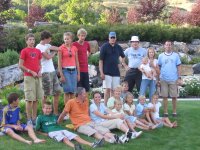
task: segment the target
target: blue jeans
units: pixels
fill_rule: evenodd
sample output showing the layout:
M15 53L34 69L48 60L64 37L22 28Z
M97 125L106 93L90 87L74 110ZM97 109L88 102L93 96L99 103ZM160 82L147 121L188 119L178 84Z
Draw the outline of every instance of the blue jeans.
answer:
M68 68L63 68L62 70L65 78L65 82L62 83L62 88L63 86L64 93L76 93L77 85L77 71L76 69L72 70L66 69Z
M149 99L151 102L152 97L156 90L156 81L155 80L143 79L142 80L140 88L140 95L144 95L145 97L146 93L147 87L149 87Z

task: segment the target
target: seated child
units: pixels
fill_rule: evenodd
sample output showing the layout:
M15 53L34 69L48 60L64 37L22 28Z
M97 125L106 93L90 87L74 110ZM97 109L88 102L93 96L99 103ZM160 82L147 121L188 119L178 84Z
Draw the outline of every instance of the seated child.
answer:
M127 115L125 114L122 108L122 102L118 100L115 100L114 105L114 109L112 109L112 112L118 114L122 114L124 115L124 119L128 126L130 130L134 133L132 137L132 138L136 138L142 134L142 131L136 132L134 128L136 123L137 122L138 122L136 117Z
M27 131L29 136L33 141L33 142L37 144L38 143L44 143L45 141L45 140L37 138L35 134L32 126L31 125L21 124L20 121L20 108L18 107L19 103L19 97L17 93L10 93L8 97L8 105L4 107L3 112L2 128L2 132L19 141L30 145L32 144L32 141L28 140L25 139L18 134L18 133L22 132Z
M151 128L154 129L157 127L158 127L159 124L153 124L153 121L150 115L150 114L152 110L148 108L146 102L145 104L146 100L146 97L144 96L139 96L139 102L136 107L136 115L140 121L146 125L151 125Z
M124 102L125 102L123 106L125 114L129 115L130 116L135 116L135 106L133 101L133 97L134 98L132 93L128 92L127 91L126 97L125 95ZM147 125L146 125L137 119L136 118L135 124L136 122L136 127L137 127L144 130L149 130L149 126Z
M108 99L107 106L111 111L114 107L114 102L115 100L119 100L123 102L123 99L120 97L121 93L121 86L117 86L114 90L114 95Z
M152 102L148 104L148 107L152 109L153 111L151 113L153 119L155 123L162 123L164 126L172 128L177 127L177 122L175 121L172 123L169 119L168 117L160 117L159 114L159 108L161 107L161 103L159 102L158 101L158 95L156 94L154 94L152 98Z
M58 119L56 115L52 114L52 104L48 101L44 103L43 108L43 115L39 115L37 118L36 123L36 130L40 132L39 133L46 135L47 135L51 138L54 139L59 142L62 142L69 146L74 148L76 150L82 150L82 148L80 144L75 145L70 141L73 140L74 140L78 142L79 143L87 145L94 148L99 146L98 143L99 142L91 143L81 138L77 135L71 132L70 132L58 125L57 120Z
M123 81L121 84L121 88L122 87L120 98L121 97L123 100L124 98L128 92L129 86L128 87L128 82L127 81Z

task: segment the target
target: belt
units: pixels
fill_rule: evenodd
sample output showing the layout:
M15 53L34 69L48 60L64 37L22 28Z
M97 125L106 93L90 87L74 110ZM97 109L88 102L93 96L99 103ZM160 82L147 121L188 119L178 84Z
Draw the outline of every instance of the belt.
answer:
M75 71L77 69L75 68L62 68L65 69L68 71Z
M135 70L139 69L137 68L131 68L129 69Z

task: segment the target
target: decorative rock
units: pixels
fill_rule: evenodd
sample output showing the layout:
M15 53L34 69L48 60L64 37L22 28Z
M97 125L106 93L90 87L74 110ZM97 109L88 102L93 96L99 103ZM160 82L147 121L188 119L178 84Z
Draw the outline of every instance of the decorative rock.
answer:
M191 57L188 55L184 53L180 52L178 53L181 58L183 58L187 59L187 62L190 62L191 61Z
M121 43L123 44L118 44L123 48L121 49L125 50L130 47L129 46L129 45L125 43Z
M23 80L23 72L19 69L18 64L14 64L16 65L13 65L3 68L0 69L0 88L2 88L8 85L15 83L15 82Z
M95 66L93 65L88 65L88 69L89 77L91 78L97 76L97 70Z
M181 75L184 76L193 75L193 72L192 65L181 65Z
M200 45L200 39L193 39L191 43L191 44L196 45Z
M182 52L187 53L189 50L186 44L187 43L174 41L174 51L178 52Z
M140 42L140 46L144 48L146 48L150 47L150 42L147 42L143 41L145 42Z
M95 53L100 50L99 49L98 43L95 39L94 41L89 41L90 46L90 50L93 55Z
M193 68L194 74L200 74L200 63L193 65Z

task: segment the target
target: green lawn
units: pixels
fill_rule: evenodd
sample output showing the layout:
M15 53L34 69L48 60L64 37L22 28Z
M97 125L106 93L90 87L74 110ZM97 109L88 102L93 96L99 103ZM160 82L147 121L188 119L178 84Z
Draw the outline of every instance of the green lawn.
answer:
M124 150L128 149L139 150L191 150L200 150L200 143L199 139L200 135L199 130L200 132L200 101L187 101L185 102L178 102L178 112L179 116L177 119L179 127L175 129L164 128L160 128L152 131L144 132L139 139L132 140L128 143L119 145L113 144L108 144L106 143L104 147L98 149L103 150ZM41 150L41 149L46 150L65 150L70 148L65 146L63 143L58 143L52 140L45 137L47 140L46 144L37 144L39 145L34 144L30 146L16 141L6 136L2 136L0 139L0 150ZM92 141L94 139L80 135L85 139ZM113 131L120 135L121 133L117 131ZM88 147L84 146L84 149L89 149ZM168 107L171 108L171 103ZM39 135L39 137L44 138L44 137ZM25 135L26 139L28 137ZM169 118L173 120L173 118Z

